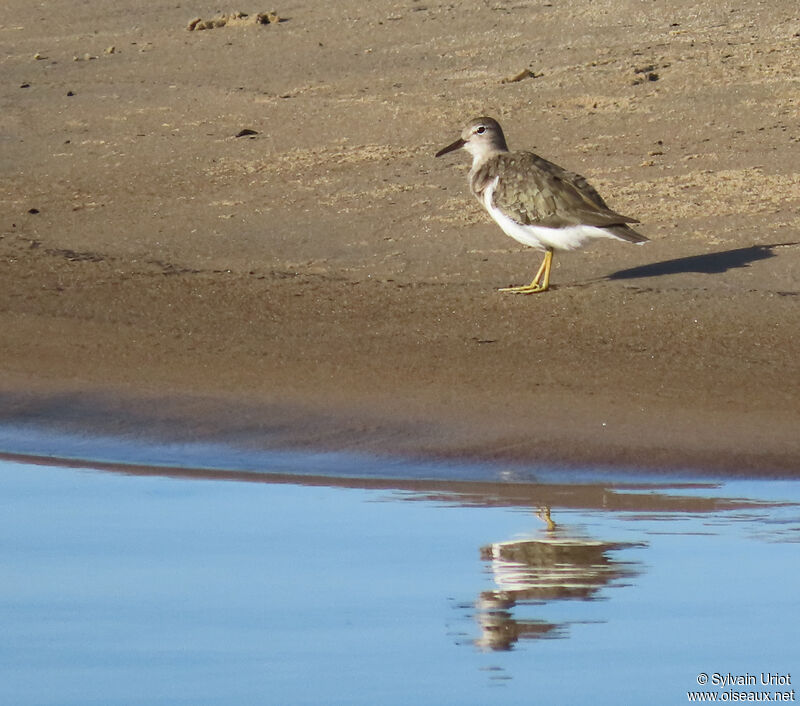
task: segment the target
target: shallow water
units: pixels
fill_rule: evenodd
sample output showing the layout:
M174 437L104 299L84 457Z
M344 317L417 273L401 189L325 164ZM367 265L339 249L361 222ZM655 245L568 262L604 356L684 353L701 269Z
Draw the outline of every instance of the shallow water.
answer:
M569 483L489 482L490 470L486 482L456 484L418 479L433 475L433 465L419 466L415 483L386 479L379 488L361 478L318 472L327 463L339 470L348 459L307 458L313 478L270 473L210 474L141 467L134 473L11 459L0 460L0 704L287 704L686 703L687 692L708 691L725 701L727 691L789 693L786 676L798 672L800 484L790 481L652 481L573 477ZM726 675L754 676L756 685L735 686L714 684ZM760 685L761 673L778 675L774 684Z

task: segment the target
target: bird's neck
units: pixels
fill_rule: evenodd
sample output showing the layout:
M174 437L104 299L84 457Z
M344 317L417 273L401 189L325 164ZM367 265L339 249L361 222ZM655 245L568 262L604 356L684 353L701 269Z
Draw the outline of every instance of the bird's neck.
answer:
M493 144L484 144L471 146L470 152L473 160L471 170L473 173L477 171L489 160L498 155L505 153L509 151L504 141L502 144L497 143Z

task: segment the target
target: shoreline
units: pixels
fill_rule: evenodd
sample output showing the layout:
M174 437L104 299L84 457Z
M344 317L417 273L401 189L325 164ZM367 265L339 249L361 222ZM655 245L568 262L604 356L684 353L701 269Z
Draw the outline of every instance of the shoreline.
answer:
M682 408L671 402L657 408L650 402L646 423L627 408L615 409L614 400L601 400L596 394L578 404L574 396L566 403L546 405L548 418L531 433L524 422L502 420L502 406L480 404L472 394L460 403L470 411L455 413L429 397L385 400L354 403L352 391L343 399L321 401L308 394L278 401L242 392L242 398L202 395L196 393L149 394L126 386L99 390L56 385L56 389L18 390L2 394L2 423L75 434L88 439L99 435L141 443L217 443L251 451L362 454L391 463L400 460L436 463L485 463L571 475L581 471L652 476L797 478L798 458L795 418L778 414ZM546 396L540 394L527 400L528 409L536 409ZM769 429L770 437L764 444L763 429Z

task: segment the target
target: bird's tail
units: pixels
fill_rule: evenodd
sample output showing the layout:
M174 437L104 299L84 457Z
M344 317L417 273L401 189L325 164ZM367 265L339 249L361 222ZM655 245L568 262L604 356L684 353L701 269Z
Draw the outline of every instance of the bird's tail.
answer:
M641 244L649 241L649 238L642 235L625 224L620 224L618 225L608 226L603 229L624 241L636 244Z

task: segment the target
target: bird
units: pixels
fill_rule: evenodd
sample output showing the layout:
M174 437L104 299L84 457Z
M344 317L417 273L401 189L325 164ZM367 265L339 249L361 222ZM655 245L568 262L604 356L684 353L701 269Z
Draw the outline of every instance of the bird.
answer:
M435 158L462 148L471 154L473 160L469 175L470 190L506 235L525 245L544 250L544 258L534 278L529 285L504 287L498 291L522 294L546 292L550 285L550 274L555 250L573 250L593 238L612 238L636 244L643 244L649 240L627 224L640 223L638 219L622 215L610 209L600 195L583 176L569 171L530 151L509 151L501 125L492 117L473 118L465 126L458 140L438 151Z

